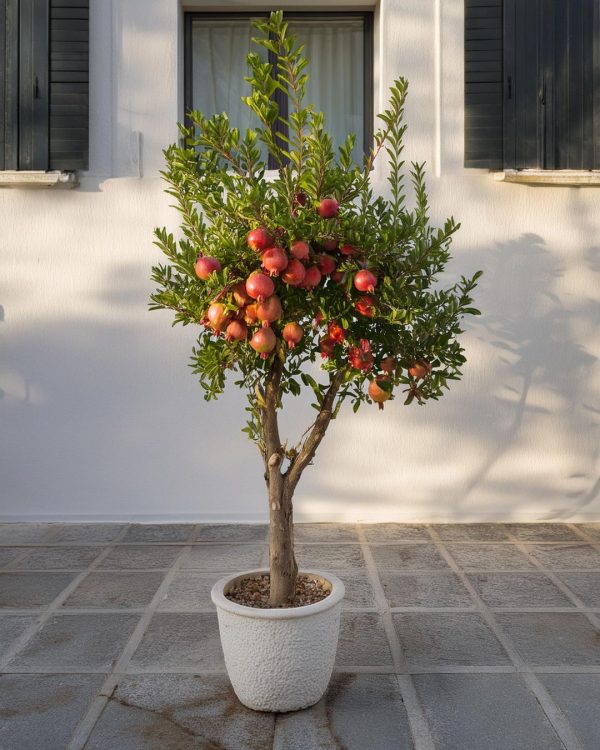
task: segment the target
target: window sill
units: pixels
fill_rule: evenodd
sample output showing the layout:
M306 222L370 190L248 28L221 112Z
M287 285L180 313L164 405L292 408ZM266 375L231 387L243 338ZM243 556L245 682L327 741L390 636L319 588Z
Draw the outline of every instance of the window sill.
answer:
M66 189L71 189L77 187L79 183L76 173L56 171L49 172L39 171L0 171L0 188L14 188L37 189L49 188Z
M600 171L574 170L506 170L499 172L491 172L495 181L534 185L557 186L600 186Z

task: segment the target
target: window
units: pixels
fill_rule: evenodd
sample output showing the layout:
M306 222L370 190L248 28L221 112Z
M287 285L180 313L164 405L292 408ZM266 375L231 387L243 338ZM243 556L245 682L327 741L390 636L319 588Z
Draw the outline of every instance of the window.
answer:
M504 169L592 170L600 167L600 0L465 0L465 166Z
M89 0L0 0L0 170L32 170L39 171L88 169L88 76Z
M305 53L310 62L310 78L306 91L306 101L325 113L327 128L336 146L341 144L350 131L357 135L354 158L360 161L362 153L370 147L372 134L372 13L353 13L285 13L291 31L305 47ZM208 116L226 111L232 124L243 130L259 125L255 116L239 99L250 89L243 79L248 75L246 56L250 51L262 52L250 39L258 34L250 23L251 19L267 14L230 14L187 13L185 19L185 110L198 109ZM285 96L279 102L281 112L286 113L287 102Z

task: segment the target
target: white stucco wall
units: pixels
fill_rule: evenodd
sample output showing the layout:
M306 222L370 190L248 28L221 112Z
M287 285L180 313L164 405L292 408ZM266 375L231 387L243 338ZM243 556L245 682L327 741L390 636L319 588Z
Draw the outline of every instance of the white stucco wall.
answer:
M171 328L168 313L147 313L150 265L159 258L150 235L155 224L177 225L157 173L162 161L161 148L174 139L181 110L181 15L177 0L92 0L91 169L75 191L0 190L0 354L0 513L3 518L265 520L266 509L259 457L241 432L243 397L231 390L216 404L207 405L186 365L195 334L191 329ZM469 360L463 379L441 403L403 408L400 398L380 413L374 408L342 415L332 427L313 467L307 470L296 499L297 518L321 520L566 520L600 518L599 445L600 189L540 188L495 183L487 173L462 168L462 0L381 0L376 43L376 108L384 101L387 85L400 73L410 79L407 156L428 162L433 217L441 220L451 213L463 223L455 242L451 276L485 269L476 300L483 313L464 336ZM312 417L295 410L285 421L298 432Z

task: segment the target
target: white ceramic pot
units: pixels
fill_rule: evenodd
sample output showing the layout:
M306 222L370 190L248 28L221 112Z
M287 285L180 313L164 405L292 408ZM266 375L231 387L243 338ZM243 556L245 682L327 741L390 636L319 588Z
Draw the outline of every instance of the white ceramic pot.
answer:
M344 585L337 577L315 570L300 572L318 579L331 588L331 593L323 600L306 606L278 609L262 609L239 605L226 598L225 593L241 579L269 572L262 569L249 571L221 579L212 587L211 597L217 608L220 633L226 666L234 690L240 701L249 708L260 711L283 712L298 710L313 705L322 697L328 685L333 669L337 647L342 600L345 592Z

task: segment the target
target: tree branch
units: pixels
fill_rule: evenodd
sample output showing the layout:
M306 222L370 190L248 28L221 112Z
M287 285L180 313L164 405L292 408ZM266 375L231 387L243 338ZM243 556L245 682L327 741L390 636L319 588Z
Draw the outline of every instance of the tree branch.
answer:
M343 372L337 372L334 376L326 393L321 408L313 425L299 452L291 462L285 474L286 481L292 490L297 484L304 470L313 459L317 449L321 442L332 418L335 399L343 380Z

